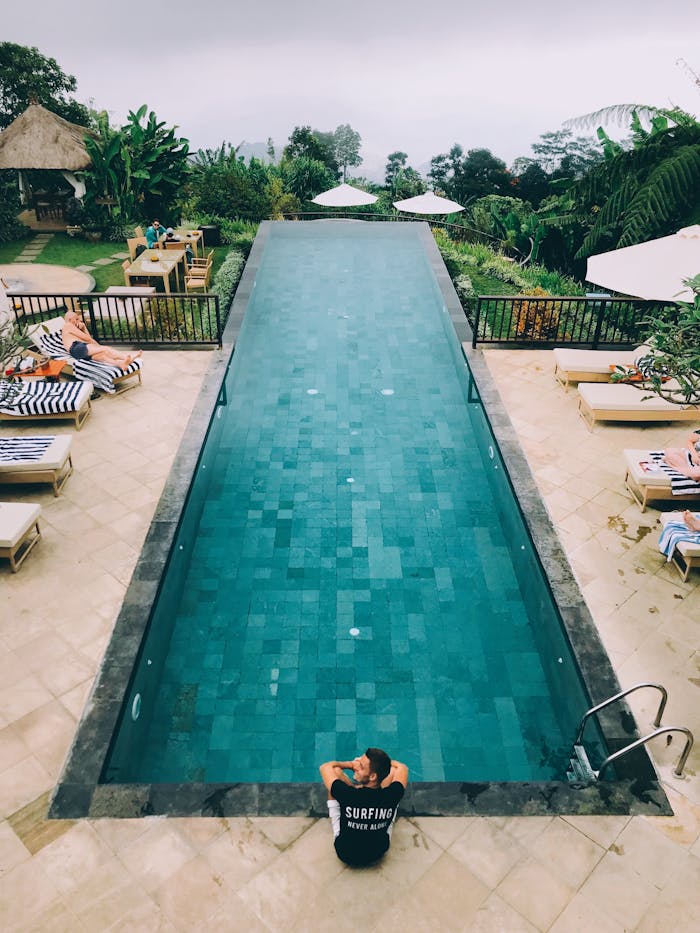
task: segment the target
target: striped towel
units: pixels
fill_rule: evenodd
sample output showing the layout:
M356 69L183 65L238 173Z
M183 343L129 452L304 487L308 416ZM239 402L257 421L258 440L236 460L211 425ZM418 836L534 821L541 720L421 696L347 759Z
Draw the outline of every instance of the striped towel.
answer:
M61 331L55 333L41 334L37 335L38 343L42 352L53 359L69 361L76 377L93 383L95 387L109 394L114 394L116 390L114 380L122 375L134 373L141 369L142 363L141 359L134 360L125 371L118 367L90 359L78 360L73 358L63 345Z
M653 462L671 478L672 495L683 495L700 494L700 481L695 480L686 476L669 466L663 459L663 451L651 451L648 456L649 460ZM689 466L692 466L689 453L687 454Z
M54 441L56 437L44 435L40 436L31 436L0 438L0 462L21 461L33 462L41 459L46 451Z
M679 543L686 542L696 545L700 545L700 532L694 532L689 529L683 521L669 521L664 527L661 533L658 544L659 551L666 556L667 562L671 561L672 555L676 547Z
M51 414L77 411L79 397L83 390L84 382L80 381L73 382L49 383L39 380L22 382L21 387L8 404L0 402L0 411L6 414L15 415L28 415Z

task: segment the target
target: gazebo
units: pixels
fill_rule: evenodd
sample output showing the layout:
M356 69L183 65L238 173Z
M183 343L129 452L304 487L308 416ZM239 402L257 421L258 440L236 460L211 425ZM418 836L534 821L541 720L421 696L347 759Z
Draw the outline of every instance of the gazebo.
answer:
M0 134L0 169L18 169L22 199L26 204L23 170L40 169L60 171L73 190L75 197L82 198L85 193L85 183L75 174L87 168L92 163L84 144L84 135L92 133L89 129L69 122L37 103L33 103Z

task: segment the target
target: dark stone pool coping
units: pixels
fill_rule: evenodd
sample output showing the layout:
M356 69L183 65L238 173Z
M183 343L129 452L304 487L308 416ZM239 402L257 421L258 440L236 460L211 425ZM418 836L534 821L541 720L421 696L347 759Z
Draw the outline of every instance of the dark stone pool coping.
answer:
M125 818L151 815L186 816L326 816L325 792L321 784L99 784L100 778L140 646L216 403L219 397L273 222L261 223L224 329L222 350L215 352L157 508L67 761L50 804L49 818ZM628 814L667 815L673 813L647 754L642 748L626 757L617 771L619 779L580 787L563 782L525 783L410 783L400 811L408 816L595 814ZM540 496L522 450L481 352L463 347L480 398L507 467L509 477L565 627L575 657L594 704L619 691L619 684ZM419 233L457 336L462 345L471 339L470 328L428 225L420 223ZM629 743L637 735L633 717L624 702L600 714L599 719L611 753ZM323 221L327 224L346 224L352 221Z

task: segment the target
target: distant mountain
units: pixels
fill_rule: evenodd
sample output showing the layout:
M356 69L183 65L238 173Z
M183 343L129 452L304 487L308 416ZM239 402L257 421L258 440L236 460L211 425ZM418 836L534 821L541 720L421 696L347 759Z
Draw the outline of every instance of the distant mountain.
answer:
M260 142L250 143L244 140L240 144L238 148L238 156L244 158L247 163L253 157L265 162L270 161L267 151L267 142Z

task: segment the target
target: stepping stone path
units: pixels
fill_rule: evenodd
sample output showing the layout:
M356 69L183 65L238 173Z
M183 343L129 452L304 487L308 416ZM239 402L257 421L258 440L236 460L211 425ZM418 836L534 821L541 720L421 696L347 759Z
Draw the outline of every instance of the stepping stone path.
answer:
M15 260L15 262L22 263L29 263L34 261L52 238L54 234L38 234L32 238Z
M36 260L47 244L55 234L48 233L46 234L38 234L33 237L14 261L18 263L30 263ZM94 260L92 265L87 264L76 267L78 271L85 272L91 272L98 266L104 266L119 261L130 258L129 252L116 252L109 257L105 257Z
M78 271L85 272L90 272L99 266L104 266L119 261L130 258L130 254L127 252L118 252L113 254L109 257L105 257L93 260L93 264L89 265L87 264L76 267Z

